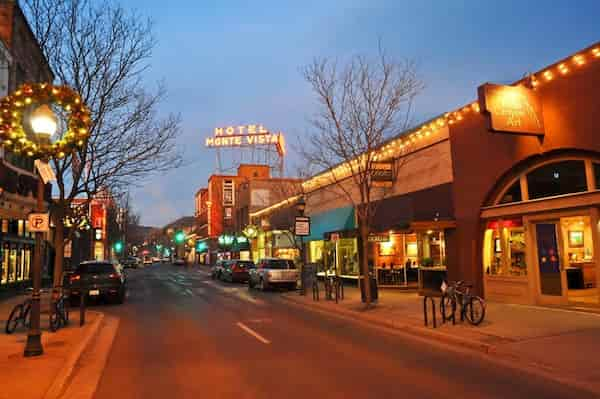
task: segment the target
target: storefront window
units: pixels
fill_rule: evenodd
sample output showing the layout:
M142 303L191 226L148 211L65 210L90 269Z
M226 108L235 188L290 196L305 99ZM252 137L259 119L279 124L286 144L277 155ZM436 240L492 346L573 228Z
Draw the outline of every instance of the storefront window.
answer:
M323 258L324 241L322 240L318 240L320 241L311 241L309 244L309 260L311 263L315 263L322 262Z
M584 160L569 160L546 165L534 170L527 175L527 180L530 199L534 199L579 192L583 192L587 191L587 185Z
M16 281L17 256L17 250L16 246L11 246L10 248L9 255L8 276L8 282L11 283Z
M9 247L7 243L5 243L2 249L2 262L1 279L1 283L5 285L8 281L9 256Z
M24 268L23 266L24 273L24 277L22 277L26 280L30 279L31 256L31 249L32 248L28 247L25 249L24 258Z
M595 180L595 185L596 189L600 189L600 163L594 163L593 165Z
M326 241L323 247L324 251L323 252L323 265L325 270L332 271L336 271L336 242Z
M435 266L441 266L445 265L445 254L444 235L442 231L434 231L430 230L420 234L420 240L422 248L422 252L419 264L426 267Z
M593 261L593 243L592 236L591 221L589 216L580 216L576 217L569 217L561 218L561 223L562 235L564 243L565 252L563 261L565 265L577 267L582 263Z
M4 219L3 218L1 227L2 233L8 233L9 225L9 221L6 219Z
M24 221L22 220L18 220L17 224L18 228L17 232L18 236L24 236L25 234L25 228Z
M525 251L526 247L525 238L525 232L520 219L518 220L501 220L488 222L484 237L484 251L483 256L484 270L487 275L504 276L525 276L527 272L525 257Z
M358 271L359 270L358 263L358 253L357 242L356 238L344 238L338 240L338 260L340 272L341 275L345 275L354 276L359 274Z

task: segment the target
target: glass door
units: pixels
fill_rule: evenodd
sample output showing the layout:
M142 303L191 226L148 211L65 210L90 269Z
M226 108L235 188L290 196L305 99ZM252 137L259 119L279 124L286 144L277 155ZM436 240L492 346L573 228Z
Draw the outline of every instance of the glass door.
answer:
M542 298L552 302L561 302L566 299L565 279L560 254L561 250L560 248L559 231L557 223L535 223L537 254L537 258L539 273L540 294Z

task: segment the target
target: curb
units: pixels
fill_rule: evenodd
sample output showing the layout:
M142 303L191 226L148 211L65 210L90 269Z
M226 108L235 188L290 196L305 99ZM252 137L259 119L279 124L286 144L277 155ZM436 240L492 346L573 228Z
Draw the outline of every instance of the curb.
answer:
M81 356L92 340L97 334L104 319L104 313L91 311L90 313L95 313L96 317L91 326L87 327L83 337L76 345L74 351L69 356L62 367L58 372L56 377L44 396L44 399L56 399L60 397L66 388L68 382L73 373L75 366L81 357Z
M359 321L365 321L371 324L400 331L421 338L425 338L436 339L436 341L443 341L450 344L488 354L492 352L494 347L492 345L472 340L457 336L447 334L431 329L423 327L419 327L409 324L403 323L396 321L388 321L368 316L362 315ZM341 317L357 322L357 313L346 309L340 308L333 312L318 305L312 306L304 303L289 296L282 295L281 298L295 305L317 312L333 316Z

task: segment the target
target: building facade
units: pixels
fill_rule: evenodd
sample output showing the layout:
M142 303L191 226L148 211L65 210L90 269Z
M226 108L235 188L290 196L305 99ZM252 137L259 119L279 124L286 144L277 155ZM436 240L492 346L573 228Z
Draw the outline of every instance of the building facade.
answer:
M390 187L377 191L375 213L370 224L368 259L382 285L439 284L442 278L472 282L476 291L490 299L515 303L542 304L596 303L600 302L600 223L600 142L597 138L595 120L600 104L600 44L596 44L507 86L486 84L474 89L473 102L431 120L386 142L373 153L375 161L392 163L395 174ZM308 258L349 277L358 275L358 248L354 204L333 181L332 176L346 184L345 191L353 191L348 165L341 165L304 181L303 189L307 204L306 213L312 218L311 235L306 238ZM255 215L263 218L281 212L289 200Z
M37 178L33 168L33 160L0 149L0 216L1 222L0 245L0 290L29 284L34 242L33 234L28 231L27 215L35 209L37 190ZM54 76L17 1L11 0L0 0L0 96L6 96L24 82L53 82ZM52 251L45 239L44 246L43 276L48 278L51 271ZM47 185L45 195L46 200L50 200L51 187Z

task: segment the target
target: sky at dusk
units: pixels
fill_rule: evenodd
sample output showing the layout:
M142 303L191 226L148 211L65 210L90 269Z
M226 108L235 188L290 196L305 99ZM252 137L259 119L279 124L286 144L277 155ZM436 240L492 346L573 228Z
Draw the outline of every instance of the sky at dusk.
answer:
M508 83L600 40L600 0L495 1L423 0L256 1L202 0L121 0L125 6L134 8L153 19L158 41L147 77L149 87L158 80L165 80L169 94L160 112L179 112L183 120L183 130L179 142L185 158L185 166L167 174L152 177L133 190L134 205L141 214L143 224L161 226L180 216L193 214L195 193L215 170L215 152L204 148L204 138L219 126L261 123L273 131L284 131L288 142L295 143L309 128L307 120L315 110L315 99L299 70L316 56L334 57L342 61L353 55L375 55L379 37L390 57L415 59L426 88L416 102L412 119L417 122L475 100L477 86L485 82ZM298 162L297 157L290 153L286 162L291 171Z

